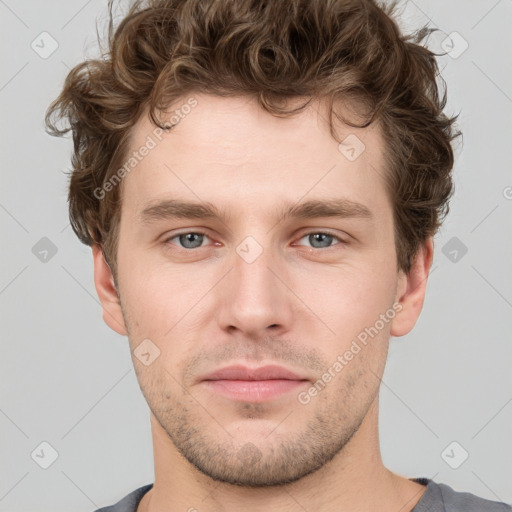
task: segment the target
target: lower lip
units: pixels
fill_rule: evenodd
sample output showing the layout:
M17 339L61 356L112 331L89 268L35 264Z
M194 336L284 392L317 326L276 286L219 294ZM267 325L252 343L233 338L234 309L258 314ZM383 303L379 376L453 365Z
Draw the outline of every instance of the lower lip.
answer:
M252 402L260 402L267 401L297 390L304 385L308 381L300 380L273 379L275 380L248 381L244 380L213 380L203 381L211 390L231 399Z

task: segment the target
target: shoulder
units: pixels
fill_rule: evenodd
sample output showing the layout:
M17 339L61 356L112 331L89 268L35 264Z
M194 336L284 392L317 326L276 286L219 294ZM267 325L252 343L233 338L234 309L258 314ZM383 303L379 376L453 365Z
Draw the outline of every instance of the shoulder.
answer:
M94 512L136 512L139 504L142 498L153 486L153 484L148 484L133 491L120 500L116 504L98 509Z
M512 506L503 502L493 501L482 498L470 493L457 491L445 484L428 480L427 487L422 497L412 512L512 512Z
M443 499L446 512L454 512L458 511L473 512L512 512L512 507L502 502L487 500L467 492L459 492L452 489L452 488L445 484L440 483L439 486Z

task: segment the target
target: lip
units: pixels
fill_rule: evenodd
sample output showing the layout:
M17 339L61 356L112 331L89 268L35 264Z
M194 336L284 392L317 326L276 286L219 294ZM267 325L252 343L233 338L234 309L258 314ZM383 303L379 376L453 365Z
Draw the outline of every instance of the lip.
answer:
M222 368L205 376L200 380L237 380L252 381L275 380L306 380L306 379L283 367L276 365L268 365L256 368L250 368L240 365L235 365Z
M263 402L271 400L296 390L310 381L285 368L274 365L269 365L257 368L250 368L238 365L220 369L202 378L201 383L208 387L210 391L220 394L229 399L248 402Z

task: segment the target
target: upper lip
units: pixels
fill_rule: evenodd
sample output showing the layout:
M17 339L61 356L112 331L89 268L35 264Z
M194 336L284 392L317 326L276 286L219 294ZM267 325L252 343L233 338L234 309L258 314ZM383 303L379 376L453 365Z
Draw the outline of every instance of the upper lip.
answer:
M201 380L243 380L247 381L266 380L275 380L279 379L284 380L308 380L299 376L293 372L283 367L276 365L268 365L256 368L250 368L240 365L236 365L232 366L228 366L215 371L203 377Z

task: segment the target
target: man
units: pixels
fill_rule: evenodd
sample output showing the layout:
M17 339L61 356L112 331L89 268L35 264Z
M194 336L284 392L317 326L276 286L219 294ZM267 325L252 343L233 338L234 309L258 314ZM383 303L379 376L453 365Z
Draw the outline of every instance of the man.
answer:
M454 120L443 113L446 97L439 98L436 84L437 66L433 54L419 44L426 32L421 32L415 42L401 34L389 9L370 1L282 0L272 2L240 0L157 0L133 4L116 31L110 23L109 52L104 59L82 63L70 72L63 90L46 117L51 134L61 134L51 117L66 117L73 132L75 150L69 196L72 227L82 241L92 246L95 283L107 325L129 340L136 376L150 408L156 480L102 511L344 511L509 511L507 504L488 501L427 479L410 479L391 472L381 462L378 435L378 394L390 337L408 334L420 315L433 254L433 237L447 211L452 188Z

